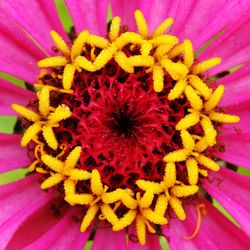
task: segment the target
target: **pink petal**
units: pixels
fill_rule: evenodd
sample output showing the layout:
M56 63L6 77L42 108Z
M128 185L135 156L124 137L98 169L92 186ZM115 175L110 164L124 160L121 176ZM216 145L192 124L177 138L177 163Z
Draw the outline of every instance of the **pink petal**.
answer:
M197 212L195 206L192 205L186 206L187 218L184 222L174 218L170 221L169 228L166 226L162 227L164 234L169 235L169 242L171 250L212 250L225 249L229 250L240 249L249 249L250 245L250 241L246 234L237 227L218 211L208 202L203 199L199 202L205 204L207 212L207 215L202 217L201 226L196 237L190 240L186 240L182 237L186 237L192 235L196 226L197 220Z
M0 134L0 153L1 151L0 158L0 173L1 173L12 170L12 169L24 167L30 164L31 164L31 162L27 155L27 149L20 146L20 141L21 137L19 135L5 134Z
M51 227L46 230L44 234L35 241L30 244L25 250L30 250L37 249L35 250L51 249L55 249L66 250L71 249L78 250L82 250L87 241L89 237L90 231L88 230L84 233L80 233L80 224L73 221L71 216L74 216L74 211L70 211L65 214L61 219L61 217L57 219L53 218L43 218L46 220L50 219L54 222Z
M238 104L245 101L249 100L250 98L249 94L250 90L250 73L249 75L250 69L250 63L247 63L247 64L238 70L230 74L229 75L218 80L217 83L226 85L225 86L225 92L222 101L220 102L220 106L228 106Z
M105 36L106 34L107 21L108 5L108 0L65 0L65 2L68 8L73 20L77 33L80 33L81 31L86 29L95 34Z
M127 231L123 230L116 232L112 231L111 227L106 228L105 227L97 229L93 242L93 244L91 248L91 250L109 250L113 249L126 250L126 232Z
M203 60L211 57L217 56L223 59L221 64L215 68L210 71L211 75L228 69L237 65L245 63L250 60L248 56L250 52L250 38L247 34L248 34L250 24L250 20L249 16L250 10L249 1L246 1L248 6L246 6L246 10L241 13L238 21L233 24L229 26L221 36L217 39L203 52L199 58Z
M226 29L225 33L228 32L227 28L237 25L241 20L246 18L249 14L250 8L248 0L237 1L233 0L224 0L219 2L214 0L210 1L203 0L201 1L197 1L197 3L194 10L192 10L192 13L187 23L187 27L184 33L181 33L183 38L187 37L191 35L191 39L195 44L195 48L198 48L205 44L206 42L219 32L224 29Z
M250 133L244 133L240 134L234 133L236 134L229 134L221 135L219 139L219 143L223 145L223 149L222 152L217 151L213 154L227 162L240 166L244 166L245 167L250 168L250 156L249 158L250 152L250 142L249 137L250 139Z
M228 134L231 133L231 134L238 133L236 134L245 133L250 133L250 100L249 100L241 103L230 106L224 107L225 112L227 113L236 115L240 117L240 122L233 124L224 124L222 130L225 131L223 132Z
M64 31L59 18L53 1L49 1L39 0L30 2L30 0L21 0L23 1L15 0L2 0L2 7L6 12L9 15L20 25L20 29L25 30L33 39L37 41L40 46L49 54L52 54L52 50L51 48L54 44L52 39L50 35L50 30L55 30L66 39L67 37Z
M139 243L137 239L137 234L135 229L135 225L133 223L133 225L129 227L128 238L128 249L131 250L160 250L162 249L160 244L158 236L155 234L147 234L146 237L146 243L144 246Z
M137 0L130 1L128 5L128 1L124 0L111 0L112 16L117 16L121 17L121 23L122 25L126 25L128 26L130 31L134 31L137 30L136 27L134 16L134 12L136 9L140 9L140 5L140 1ZM151 1L148 1L150 6ZM145 2L143 1L141 1L143 3Z
M0 79L1 98L0 101L0 114L3 115L17 115L17 113L11 108L11 104L16 103L21 105L25 105L29 102L28 101L34 98L34 93L33 93L8 82L2 79Z
M221 168L220 172L211 172L209 175L209 180L204 181L203 186L209 194L219 202L236 220L241 226L244 231L250 236L250 213L249 209L250 199L249 193L250 187L250 178L232 171L225 168Z
M19 181L6 185L0 187L0 200L1 198L0 208L1 212L0 217L0 249L14 249L12 248L5 248L7 244L11 244L11 239L15 236L16 230L23 225L24 222L37 211L44 207L51 199L52 193L48 194L48 193L41 190L38 183L38 179L36 175L32 175ZM33 225L28 228L32 232L39 229ZM15 242L15 249L22 249L24 248L18 248L17 244L20 242ZM23 242L24 241L28 240L23 238Z
M15 22L10 16L6 14L2 8L1 2L0 7L0 63L0 71L10 74L31 83L34 83L39 71L38 67L36 65L38 60L44 57L44 55L41 51L30 39Z

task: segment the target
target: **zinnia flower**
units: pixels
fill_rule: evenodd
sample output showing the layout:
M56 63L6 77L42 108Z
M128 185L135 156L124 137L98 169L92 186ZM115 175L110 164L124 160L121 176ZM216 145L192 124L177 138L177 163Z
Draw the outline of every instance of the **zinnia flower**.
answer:
M113 18L107 26L108 1L65 0L76 30L67 35L60 23L53 1L1 0L0 70L25 81L29 89L23 89L4 80L0 80L1 92L0 110L2 115L19 115L14 134L0 134L1 162L1 172L28 166L28 173L24 179L1 186L0 249L82 249L88 240L93 241L92 249L160 249L159 236L164 235L168 240L171 249L250 249L249 231L249 178L232 170L232 165L250 167L249 154L250 143L249 118L250 113L249 90L249 42L250 6L249 1L224 0L220 1L181 1L155 0L135 1L111 0L111 6ZM231 222L212 206L212 196L234 217L238 225Z

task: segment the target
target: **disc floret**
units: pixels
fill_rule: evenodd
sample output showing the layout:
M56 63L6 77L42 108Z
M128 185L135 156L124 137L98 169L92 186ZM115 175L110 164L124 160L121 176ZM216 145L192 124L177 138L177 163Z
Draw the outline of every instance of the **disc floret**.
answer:
M199 181L210 174L207 170L218 171L220 167L217 162L210 158L207 152L217 144L218 131L220 127L219 123L234 123L239 121L239 117L221 113L217 107L224 93L224 86L220 85L214 91L208 84L203 74L208 70L220 63L221 58L213 58L200 63L196 61L192 44L189 39L180 44L178 38L170 34L164 34L173 22L172 18L167 19L157 27L153 33L149 34L147 23L141 11L137 10L135 16L138 32L121 32L120 17L113 17L107 38L103 38L84 30L78 35L71 46L66 42L54 31L50 32L60 54L38 61L38 67L52 69L46 73L54 80L48 83L41 77L39 82L36 102L32 109L13 104L12 108L31 123L21 139L21 146L30 146L34 148L34 160L29 170L40 173L42 180L41 189L61 187L57 190L68 205L82 207L84 214L80 230L84 232L95 219L104 220L111 224L114 231L122 230L135 222L139 243L145 244L146 232L155 233L154 225L164 225L168 223L169 214L174 213L181 221L186 218L183 200L188 197L197 195ZM101 81L93 88L93 76L97 77L103 74L110 65L116 67L126 76L143 72L142 79L151 79L152 86L141 87L143 91L159 99L159 103L167 105L167 109L176 109L178 102L185 103L180 117L171 128L174 132L168 145L164 144L160 146L164 150L152 149L152 155L157 154L163 156L159 164L165 164L163 178L156 180L152 180L150 174L147 180L140 178L140 169L138 173L139 179L135 179L133 185L134 189L126 187L114 187L103 181L105 177L100 169L101 161L108 161L104 155L97 155L101 159L98 163L94 159L82 160L90 149L79 139L82 135L76 134L72 144L60 145L62 129L71 130L70 123L74 127L83 126L86 134L90 133L90 127L102 124L102 120L93 112L97 106L102 106L87 98L98 99L98 95L89 97L88 86L96 91L101 88L101 93L105 93L105 89L117 89L116 93L111 96L114 100L120 97L125 100L123 105L132 105L126 98L135 95L139 90L133 87L134 82L127 81L125 76L122 83L116 79L112 82ZM133 118L136 137L142 122L138 122L138 117L143 115L144 124L149 107L145 109L136 113ZM155 131L155 124L145 124L146 130ZM124 139L128 133L115 133L115 140L120 136ZM89 116L94 116L95 123L84 122ZM121 141L128 147L138 141L128 144L129 138ZM83 99L87 96L86 104L79 103L79 96ZM162 107L156 107L156 114L162 113ZM121 105L109 104L116 110ZM84 106L80 112L75 112L79 106ZM119 155L113 155L120 165ZM170 124L164 127L166 131L170 130ZM153 170L149 163L147 171ZM90 140L91 147L95 148L94 143ZM116 87L121 85L127 86L123 88ZM79 186L85 187L83 192ZM115 117L110 117L113 122ZM187 177L183 176L183 170ZM153 91L147 90L151 87ZM114 127L110 126L109 131ZM166 98L162 99L165 94ZM58 151L63 148L62 152Z

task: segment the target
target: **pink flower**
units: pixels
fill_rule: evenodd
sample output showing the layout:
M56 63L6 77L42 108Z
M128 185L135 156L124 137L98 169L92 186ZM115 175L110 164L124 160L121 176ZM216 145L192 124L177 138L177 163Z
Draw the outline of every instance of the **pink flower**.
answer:
M243 166L250 169L250 139L249 51L250 4L248 0L196 1L140 0L136 1L111 0L112 14L121 18L121 30L119 18L112 21L110 31L106 38L106 22L109 1L65 0L76 30L75 40L70 40L62 27L53 1L1 0L0 5L0 70L25 81L29 87L36 83L37 93L16 86L5 80L0 80L1 93L0 106L1 115L16 115L14 109L23 116L16 127L20 130L13 134L0 134L0 173L28 166L30 173L21 180L0 186L0 249L82 249L88 240L93 240L92 249L161 249L158 236L163 235L167 238L171 249L250 249L249 178L232 170L227 166ZM175 19L166 42L158 42L159 35L155 30L168 17ZM233 224L212 205L212 196L231 214L238 224ZM130 39L126 29L139 32ZM237 122L239 116L241 121L233 125L220 122ZM178 83L183 85L180 89L175 88ZM192 45L196 55L194 62ZM149 27L144 23L143 13ZM221 113L233 114L227 117ZM40 67L49 69L40 71Z

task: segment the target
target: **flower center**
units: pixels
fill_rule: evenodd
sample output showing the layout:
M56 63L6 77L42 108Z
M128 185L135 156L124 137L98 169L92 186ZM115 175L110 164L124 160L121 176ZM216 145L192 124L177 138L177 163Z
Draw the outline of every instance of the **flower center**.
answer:
M155 234L154 225L163 225L168 223L169 215L174 212L181 221L186 217L182 203L188 196L191 202L198 191L198 184L209 174L208 170L219 171L219 166L211 157L210 149L216 146L219 123L231 123L239 121L239 117L220 113L217 106L223 96L224 86L220 85L214 90L207 85L204 72L221 62L217 57L200 63L195 60L192 44L189 40L179 43L178 38L170 34L164 34L165 30L172 24L173 20L168 17L150 36L143 14L136 10L135 15L139 33L129 32L121 33L119 16L113 18L107 39L91 34L85 29L76 38L71 47L54 31L50 32L60 54L39 61L37 66L50 70L42 70L37 82L37 98L29 103L27 108L13 104L13 109L23 116L23 126L26 130L21 142L21 146L26 146L32 151L30 171L40 173L42 180L41 189L54 188L70 206L82 206L84 213L80 231L85 231L94 219L105 220L112 225L113 231L122 230L135 221L139 240L141 244L145 243L146 230Z

